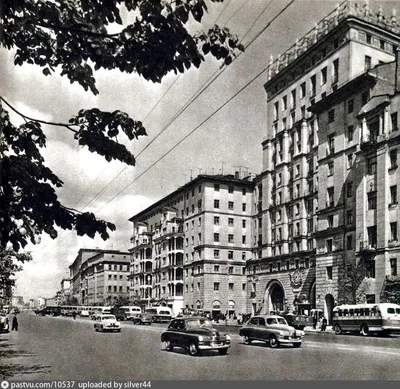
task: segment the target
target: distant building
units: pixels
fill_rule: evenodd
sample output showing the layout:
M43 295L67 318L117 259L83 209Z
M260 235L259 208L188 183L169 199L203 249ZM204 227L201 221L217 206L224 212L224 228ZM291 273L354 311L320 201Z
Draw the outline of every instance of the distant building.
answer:
M129 273L130 253L113 250L89 249L80 249L76 258L70 266L70 278L72 282L72 297L76 298L80 305L112 305L116 298L123 296L129 296L129 282L128 277Z
M71 279L69 278L64 278L61 280L60 299L60 304L64 304L70 300L71 292Z
M131 298L141 300L147 303L165 304L172 308L176 315L183 309L200 310L215 316L221 313L231 315L246 312L246 286L245 263L251 256L252 195L254 184L249 178L241 180L238 176L216 175L199 175L198 177L148 208L129 219L133 224L133 230L131 254Z
M351 1L346 1L269 66L266 85L268 121L267 134L263 142L263 171L256 185L256 197L258 201L258 247L254 249L253 259L247 263L248 281L253 289L249 291L248 307L253 313L257 311L286 310L309 313L311 308L322 308L329 320L334 305L349 301L351 293L345 283L346 278L354 276L354 269L361 266L362 279L356 287L361 301L380 302L387 283L399 273L398 257L400 253L398 191L400 172L398 167L400 136L398 125L399 99L399 63L396 59L396 50L400 43L400 29L395 15L384 16L382 9L371 11L368 5L360 6Z

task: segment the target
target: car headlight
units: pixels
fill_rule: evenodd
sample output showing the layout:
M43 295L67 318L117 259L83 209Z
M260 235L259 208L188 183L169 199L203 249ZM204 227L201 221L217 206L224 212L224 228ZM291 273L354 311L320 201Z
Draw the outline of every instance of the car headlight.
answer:
M200 335L198 337L199 342L203 342L204 341L204 337Z
M228 335L224 336L226 337L226 340L231 340L231 337Z
M284 336L284 332L282 331L280 331L278 332L280 336Z

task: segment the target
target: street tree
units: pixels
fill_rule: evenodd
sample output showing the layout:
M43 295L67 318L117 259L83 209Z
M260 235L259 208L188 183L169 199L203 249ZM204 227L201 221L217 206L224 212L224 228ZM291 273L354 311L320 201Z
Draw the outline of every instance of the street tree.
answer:
M238 38L227 29L215 26L204 32L200 25L207 8L204 0L5 0L0 4L0 45L14 53L14 65L34 64L40 68L45 77L57 73L95 95L99 93L96 84L95 72L100 69L109 70L115 69L128 74L136 73L148 81L159 82L170 72L181 73L192 67L199 67L208 54L227 65L231 63L236 53L243 50ZM120 141L122 135L132 141L147 134L143 124L122 111L106 112L96 108L81 110L66 123L51 122L29 117L15 108L6 96L0 96L0 170L1 174L0 191L0 250L10 245L17 253L30 241L35 244L42 233L47 233L53 240L58 236L57 228L69 230L75 229L77 234L93 237L98 233L105 241L116 227L113 223L98 219L92 212L82 212L66 207L58 200L56 189L63 186L62 180L47 166L41 152L46 146L45 126L60 127L70 132L79 145L102 156L108 161L115 159L131 166L135 166L135 158ZM9 114L11 109L25 120L22 125L17 126L11 122ZM199 26L200 32L190 32ZM209 0L216 3L224 0Z
M356 263L351 263L344 261L338 268L338 298L339 304L353 304L364 303L366 298L365 293L366 265L365 261L360 260Z

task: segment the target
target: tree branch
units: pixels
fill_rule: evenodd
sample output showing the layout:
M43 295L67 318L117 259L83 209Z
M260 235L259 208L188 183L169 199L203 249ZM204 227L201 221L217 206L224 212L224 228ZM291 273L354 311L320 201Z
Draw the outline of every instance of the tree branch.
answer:
M38 119L32 118L29 117L20 112L16 109L1 96L0 95L0 100L1 100L11 109L19 115L26 120L33 121L44 124L49 125L64 127L65 127L69 130L74 133L78 133L78 131L71 128L69 124L62 123L50 122Z

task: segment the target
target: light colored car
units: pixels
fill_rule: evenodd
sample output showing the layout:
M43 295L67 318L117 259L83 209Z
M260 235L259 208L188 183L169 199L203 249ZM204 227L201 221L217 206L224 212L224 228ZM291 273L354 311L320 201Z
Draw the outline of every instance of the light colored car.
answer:
M239 335L242 336L245 344L249 344L254 340L256 340L268 342L271 348L276 348L283 344L291 344L296 348L301 347L302 339L305 334L304 332L288 325L287 321L283 317L276 315L260 315L250 318L248 321L239 331Z
M99 331L103 332L108 331L112 331L121 332L121 325L114 315L106 314L104 315L98 315L95 322L94 327L96 332Z
M89 317L89 311L87 310L82 310L80 313L80 317Z

